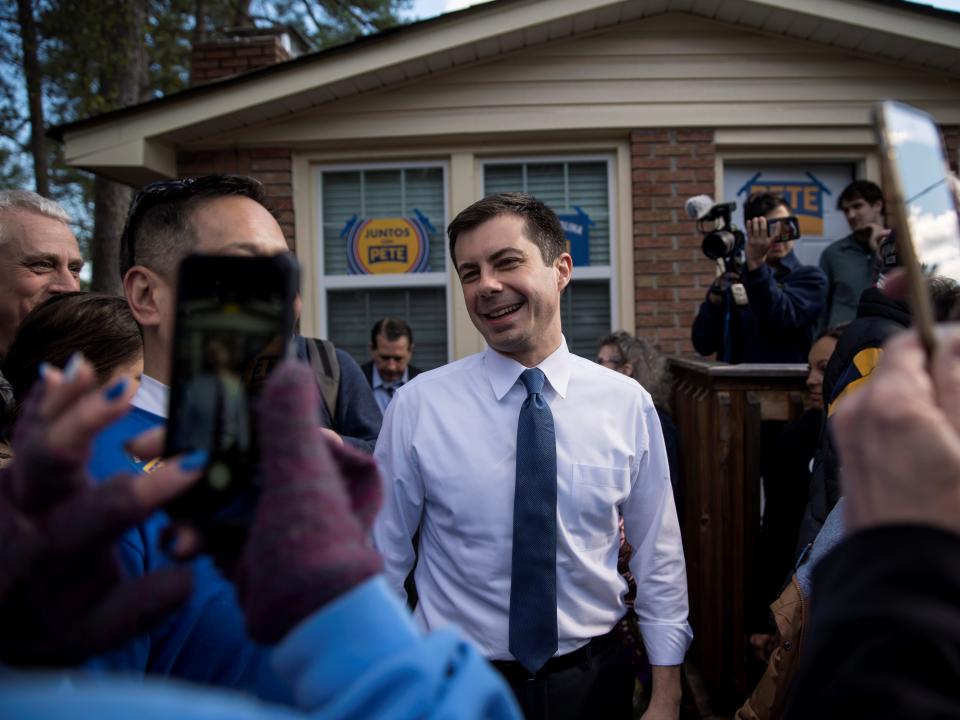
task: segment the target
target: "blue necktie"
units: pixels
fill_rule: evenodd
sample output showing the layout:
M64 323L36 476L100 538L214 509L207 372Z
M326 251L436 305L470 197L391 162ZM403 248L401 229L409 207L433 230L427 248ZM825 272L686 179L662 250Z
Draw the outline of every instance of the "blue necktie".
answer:
M520 410L517 437L512 564L509 628L509 648L511 653L531 674L535 674L556 651L558 646L556 577L556 509L557 493L556 440L552 413L542 394L545 377L541 369L526 369L519 377L529 393Z

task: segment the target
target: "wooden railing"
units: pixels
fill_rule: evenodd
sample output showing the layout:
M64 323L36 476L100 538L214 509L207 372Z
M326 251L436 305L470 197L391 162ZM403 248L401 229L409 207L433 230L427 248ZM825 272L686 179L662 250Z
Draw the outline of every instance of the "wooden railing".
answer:
M801 414L806 364L748 364L734 365L690 358L671 358L674 380L673 410L683 450L682 505L680 512L689 588L690 620L695 636L689 659L695 664L707 686L715 711L730 713L751 690L747 673L747 601L760 531L760 423L767 420L788 420Z

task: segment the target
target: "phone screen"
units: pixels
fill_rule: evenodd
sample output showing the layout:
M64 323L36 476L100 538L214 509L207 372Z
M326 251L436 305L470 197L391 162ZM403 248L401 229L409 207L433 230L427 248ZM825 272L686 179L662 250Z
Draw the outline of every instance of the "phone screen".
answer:
M952 191L947 178L947 169L939 130L929 116L897 103L889 103L886 110L887 136L902 195L902 218L897 219L908 224L915 254L925 275L941 275L960 281L960 224Z
M245 525L250 519L258 490L255 404L267 374L283 355L292 332L296 274L294 261L288 257L233 257L191 256L184 260L179 273L175 333L171 369L171 390L166 455L203 449L210 457L204 477L194 487L167 507L173 516L232 525Z

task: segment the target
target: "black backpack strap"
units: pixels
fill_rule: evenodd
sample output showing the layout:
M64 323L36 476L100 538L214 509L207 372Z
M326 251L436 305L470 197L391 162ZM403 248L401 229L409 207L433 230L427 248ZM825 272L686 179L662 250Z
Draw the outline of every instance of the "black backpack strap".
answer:
M316 377L321 394L330 415L331 422L335 431L337 405L340 380L340 365L336 355L336 349L332 342L326 340L311 338L306 338L307 357Z

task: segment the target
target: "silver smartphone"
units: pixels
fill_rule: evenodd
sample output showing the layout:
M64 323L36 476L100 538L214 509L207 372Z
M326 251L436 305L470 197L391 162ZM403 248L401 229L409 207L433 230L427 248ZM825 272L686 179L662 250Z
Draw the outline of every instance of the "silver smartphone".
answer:
M894 229L898 259L909 276L911 310L915 326L929 355L935 345L934 318L931 302L926 287L925 277L936 275L948 277L960 283L960 222L940 130L931 116L907 105L886 100L876 106L874 117L885 170L885 192L888 224Z

